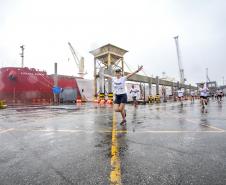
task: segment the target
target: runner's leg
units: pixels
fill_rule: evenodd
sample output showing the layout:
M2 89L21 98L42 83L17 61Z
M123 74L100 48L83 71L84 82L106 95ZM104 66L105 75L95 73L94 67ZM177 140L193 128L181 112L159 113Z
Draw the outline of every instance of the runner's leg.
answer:
M200 98L200 102L203 109L205 108L204 105L204 100L201 96Z
M123 103L122 102L119 106L119 110L121 114L123 121L125 121L125 104Z
M119 104L114 104L114 108L115 112L120 112L119 108Z
M137 107L137 103L138 105L136 97L134 97L134 106Z
M133 106L136 106L135 98L133 97L132 96L133 100Z
M208 97L206 97L205 101L205 105L209 104L208 103Z

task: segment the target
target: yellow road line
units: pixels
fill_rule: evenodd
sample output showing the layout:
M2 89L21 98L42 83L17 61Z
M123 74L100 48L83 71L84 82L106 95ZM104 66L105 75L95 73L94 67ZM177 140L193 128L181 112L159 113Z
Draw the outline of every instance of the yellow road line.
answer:
M113 116L112 134L112 138L111 155L111 170L110 177L111 185L121 185L121 172L120 161L118 148L117 135L116 115L114 111Z

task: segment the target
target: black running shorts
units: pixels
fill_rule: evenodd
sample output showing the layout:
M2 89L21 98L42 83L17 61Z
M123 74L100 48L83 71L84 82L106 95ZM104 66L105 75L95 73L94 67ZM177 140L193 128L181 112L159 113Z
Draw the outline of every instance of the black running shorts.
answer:
M207 99L207 96L200 96L201 99Z
M116 95L114 103L116 104L127 103L127 94L118 94L120 95Z
M132 97L133 101L136 101L136 96L134 96Z

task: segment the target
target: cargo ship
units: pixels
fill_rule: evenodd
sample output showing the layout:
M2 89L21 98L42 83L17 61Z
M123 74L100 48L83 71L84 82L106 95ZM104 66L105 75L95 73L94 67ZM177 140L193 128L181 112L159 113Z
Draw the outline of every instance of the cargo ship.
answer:
M25 104L34 103L52 103L54 99L53 86L54 88L54 75L48 75L47 72L38 70L34 68L23 67L4 67L0 69L0 100L5 100L7 104L22 103L27 103ZM84 79L80 77L69 76L63 75L57 75L58 79L58 87L62 90L58 96L58 100L61 102L74 102L78 99L81 99L83 96L84 88L92 86L92 82ZM86 86L83 85L85 81ZM78 88L80 84L81 88Z

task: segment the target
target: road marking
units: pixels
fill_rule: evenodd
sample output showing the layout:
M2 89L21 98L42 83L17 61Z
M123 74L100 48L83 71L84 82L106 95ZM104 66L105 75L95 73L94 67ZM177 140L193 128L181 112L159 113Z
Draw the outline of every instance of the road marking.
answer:
M221 130L217 131L219 130L211 131L179 131L175 130L167 131L163 131L159 130L161 131L149 130L151 131L140 131L140 133L223 133L226 131L223 130ZM138 132L139 134L139 131Z
M52 129L33 129L29 130L32 131L47 132L67 132L71 133L84 132L94 132L92 131L88 131L90 130L84 131L86 130L72 129L56 129L58 130ZM27 130L25 129L24 129L25 131Z
M224 131L223 132L226 130L220 128L209 125L205 124L200 124L200 125L210 128L220 131Z
M175 112L171 113L171 114L165 111L161 111L161 112L165 112L164 113L176 118L182 118L187 121L193 123L197 124L199 120L191 119L190 119L183 117L180 116L176 113ZM223 132L226 130L219 128L209 125L201 123L202 124L198 124L209 128Z
M181 105L177 102L170 102L172 103L165 105L167 104L163 105L156 105L152 104L154 105L150 104L151 105L153 105L149 107L156 109L163 108L176 107L180 106ZM189 106L189 103L184 103L183 105ZM198 104L196 103L192 105Z
M4 133L14 130L14 128L9 128L11 129L0 129L0 133Z
M217 128L217 127L205 124L201 123L202 124L198 124L209 128L220 131L226 131L220 128ZM185 120L190 122L195 123L197 124L198 120L197 121L194 119L189 119L185 118Z
M111 185L121 185L121 172L120 161L118 148L117 135L116 115L114 111L113 116L112 133L112 138L111 155L111 170L110 177Z
M82 130L76 129L61 129L57 130L53 129L21 129L12 128L8 129L0 129L0 133L4 133L12 131L25 132L50 132L54 133L55 132L72 133L112 133L112 130ZM201 130L163 130L138 130L134 131L126 130L114 130L114 134L121 133L225 133L226 131L224 130L218 129L220 130L214 129L216 130L205 130L207 131ZM202 125L205 126L209 126L207 125Z

